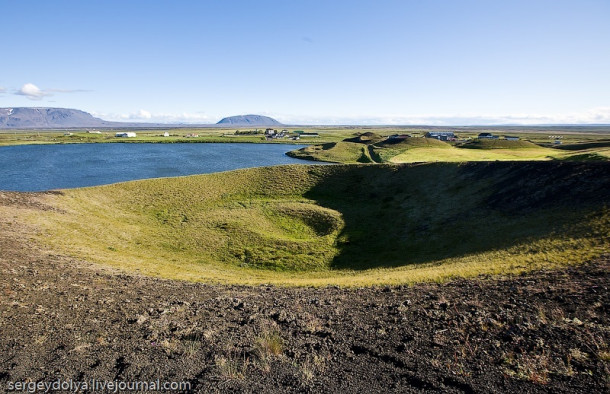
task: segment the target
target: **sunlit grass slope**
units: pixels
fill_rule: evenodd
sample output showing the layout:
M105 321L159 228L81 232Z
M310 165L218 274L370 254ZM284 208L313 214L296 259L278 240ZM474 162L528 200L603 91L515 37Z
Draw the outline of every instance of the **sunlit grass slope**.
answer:
M529 141L521 140L490 139L474 139L458 146L461 148L474 149L538 149L541 147Z
M526 149L509 149L505 148L485 149L472 149L450 146L449 149L436 149L438 148L426 149L408 150L394 156L389 159L390 162L399 163L430 161L458 162L471 161L493 161L497 160L510 161L521 160L525 161L534 160L550 160L556 157L564 156L563 152L558 152L550 148L546 148L542 147Z
M137 181L105 186L69 190L47 197L57 211L31 218L47 229L41 238L61 252L128 271L176 279L250 284L269 283L284 285L323 285L334 284L352 286L391 283L409 283L425 280L439 281L458 276L521 272L537 268L579 263L609 250L610 211L605 206L610 200L608 163L554 162L441 163L398 165L281 166L250 169L206 175Z

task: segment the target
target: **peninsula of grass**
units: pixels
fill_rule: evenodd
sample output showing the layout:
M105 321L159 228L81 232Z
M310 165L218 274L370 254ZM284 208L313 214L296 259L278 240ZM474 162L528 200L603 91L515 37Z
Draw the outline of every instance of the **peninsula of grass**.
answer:
M608 252L610 245L610 188L608 182L610 162L499 162L313 166L299 165L257 168L205 175L136 181L97 187L65 190L39 196L53 208L42 215L29 215L29 221L43 228L39 240L58 252L129 272L182 280L255 285L265 283L280 285L328 285L357 286L437 281L488 274L513 274L546 267L550 268L580 263Z
M575 161L586 160L595 160L606 161L610 159L610 147L603 143L585 143L573 145L581 148L558 149L551 147L538 145L530 141L521 140L489 139L474 139L451 143L437 140L433 138L411 137L402 139L382 138L365 138L361 135L356 137L347 138L342 141L312 145L288 152L289 156L300 159L338 163L396 163L441 162L492 161L501 160L515 161L548 160L571 160Z

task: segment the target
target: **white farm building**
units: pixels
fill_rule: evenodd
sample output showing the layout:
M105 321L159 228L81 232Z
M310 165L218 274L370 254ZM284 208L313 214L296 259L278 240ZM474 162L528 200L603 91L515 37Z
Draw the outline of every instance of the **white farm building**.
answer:
M115 137L120 137L131 138L136 137L136 133L134 132L119 132L115 134Z

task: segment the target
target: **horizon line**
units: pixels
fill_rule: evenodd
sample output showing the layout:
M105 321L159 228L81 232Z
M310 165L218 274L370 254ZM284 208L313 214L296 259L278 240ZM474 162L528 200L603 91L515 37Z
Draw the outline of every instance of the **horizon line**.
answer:
M376 116L356 117L352 121L349 116L335 116L335 121L324 119L318 122L314 120L310 122L282 122L276 119L283 115L263 115L251 113L221 117L215 122L204 119L200 121L188 121L180 120L180 118L196 117L186 113L178 114L152 114L147 111L139 110L147 115L143 118L139 114L121 115L109 113L89 112L77 108L33 106L29 107L17 106L0 108L11 111L6 115L11 116L12 109L48 109L65 110L82 112L109 125L71 126L66 128L99 127L97 128L110 127L210 127L236 128L253 127L354 127L408 128L427 127L444 128L453 127L457 128L472 127L609 127L610 123L605 116L595 116L588 120L579 121L578 117L573 114L563 121L554 121L553 116L545 115L448 115ZM227 123L219 124L223 119L244 116L260 116L278 122L274 124L254 123ZM604 112L610 108L595 108ZM518 121L519 118L524 119L530 118L530 121ZM44 128L33 126L24 129ZM202 118L210 118L206 115L201 115ZM414 121L406 120L411 117ZM535 123L536 118L541 121Z

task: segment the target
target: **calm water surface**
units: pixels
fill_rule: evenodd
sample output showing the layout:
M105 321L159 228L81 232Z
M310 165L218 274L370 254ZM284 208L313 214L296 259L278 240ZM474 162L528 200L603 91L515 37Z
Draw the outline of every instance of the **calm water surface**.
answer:
M228 143L187 143L165 144L131 143L107 144L35 145L27 145L0 147L0 190L21 191L40 191L53 189L92 186L139 179L177 176L208 173L253 167L300 163L311 164L301 160L290 158L284 154L288 151L304 147L299 145Z

